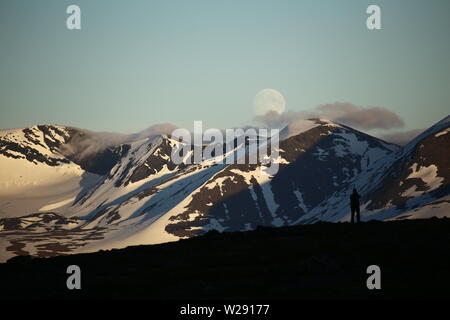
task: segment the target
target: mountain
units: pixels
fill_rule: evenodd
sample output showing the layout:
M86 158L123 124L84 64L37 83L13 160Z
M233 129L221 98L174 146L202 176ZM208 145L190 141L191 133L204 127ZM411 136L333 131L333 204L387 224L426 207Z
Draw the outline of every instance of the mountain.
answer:
M275 176L265 175L260 166L232 164L223 169L187 198L181 214L171 217L172 223L167 226L166 230L179 236L191 236L212 229L232 231L253 229L260 225L281 226L293 224L321 202L346 186L350 186L362 172L379 169L398 148L350 128L327 121L317 119L303 121L299 127L309 129L292 134L280 142L279 171Z
M64 164L68 164L72 162L80 166L85 171L96 174L106 174L112 167L118 159L118 155L111 149L106 147L90 154L90 156L81 158L77 155L82 152L86 142L95 138L88 131L75 128L52 125L39 125L28 128L11 130L4 130L0 131L0 155L12 159L24 159L35 164L44 164L55 167Z
M432 216L447 216L450 211L450 158L446 153L450 145L450 118L449 116L427 130L405 146L398 154L395 160L386 173L384 179L374 188L372 193L366 198L368 211L379 219L385 219L394 217L398 219L411 218L428 218Z
M93 138L88 131L67 127L51 125L39 125L28 128L0 131L0 216L20 216L27 212L36 211L42 208L55 208L70 203L81 190L91 187L93 183L112 168L120 157L120 153L114 148L104 148L80 157L85 147Z
M448 214L450 167L445 152L450 145L449 116L420 135L403 148L393 145L344 125L322 119L303 120L282 129L276 162L280 166L277 174L267 174L267 164L223 164L230 153L216 154L198 164L174 164L171 159L172 150L180 147L180 142L169 135L156 134L146 137L120 137L101 144L97 134L83 130L59 126L41 126L0 132L0 161L2 173L0 183L0 249L0 257L3 261L12 256L26 253L41 256L48 256L71 252L86 252L134 245L166 242L199 235L211 230L226 231L246 231L262 226L283 226L314 223L320 221L349 221L348 196L355 186L362 196L362 220L379 220L442 216ZM231 143L231 153L245 152L249 156L248 141L256 138L228 141L223 150Z
M393 155L385 158L383 166L377 170L368 170L357 178L354 185L362 195L362 214L363 220L408 219L450 216L450 160L446 153L450 145L450 116L442 120L422 133L404 147L397 150ZM324 201L308 213L307 218L315 219L323 212L322 220L333 221L349 221L348 201L344 201L351 191L345 189ZM309 220L300 219L299 224Z

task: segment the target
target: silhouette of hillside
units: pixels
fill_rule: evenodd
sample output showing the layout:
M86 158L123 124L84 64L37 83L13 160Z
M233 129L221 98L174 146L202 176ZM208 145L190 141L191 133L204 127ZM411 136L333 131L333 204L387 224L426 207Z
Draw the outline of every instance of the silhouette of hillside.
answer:
M353 225L346 223L327 223L279 228L261 227L254 231L222 233L212 231L202 236L165 244L129 247L125 249L47 258L15 257L0 266L1 299L33 299L56 298L60 299L119 298L158 299L302 299L427 298L450 298L450 219L445 218L439 219L433 218L426 220L409 220L382 222L370 222ZM69 291L66 287L66 268L73 264L80 266L82 274L82 290ZM366 286L366 267L374 264L380 266L382 290L369 291Z

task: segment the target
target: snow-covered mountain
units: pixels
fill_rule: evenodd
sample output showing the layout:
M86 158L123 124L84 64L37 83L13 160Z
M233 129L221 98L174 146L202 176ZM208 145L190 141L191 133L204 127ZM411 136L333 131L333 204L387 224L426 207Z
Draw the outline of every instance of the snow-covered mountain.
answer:
M371 193L366 196L368 216L379 219L427 218L434 216L450 216L450 158L448 154L450 143L450 115L427 130L407 144L396 156L395 160L384 176L383 180L377 184Z
M425 131L405 146L380 161L380 168L366 170L355 180L354 185L362 195L362 220L408 219L450 216L450 159L448 152L450 145L450 115ZM345 201L351 190L347 188L325 200L318 206L309 212L305 217L314 221L318 220L339 221L348 221L349 217L348 201ZM303 223L309 221L301 218L298 222Z
M154 135L137 139L120 139L120 143L105 146L87 154L82 153L93 137L87 131L59 126L41 126L0 132L0 259L4 260L14 255L26 253L43 256L73 252L82 252L121 247L130 245L159 243L202 234L210 230L229 231L251 230L259 226L278 226L325 221L345 221L349 216L348 197L355 186L362 195L362 219L381 219L412 218L448 215L450 169L449 158L446 154L450 144L450 125L448 117L426 131L403 148L388 143L343 125L322 119L303 120L282 130L278 159L279 171L273 175L266 174L264 164L223 164L222 160L229 154L219 154L198 164L174 164L171 159L172 150L181 144L168 135ZM233 151L247 147L245 143L233 146Z
M116 147L96 150L80 158L84 146L92 139L88 131L67 127L51 125L39 125L28 128L0 131L0 217L21 216L25 213L42 210L49 210L63 207L71 203L82 190L90 187L113 167L120 157L120 153Z

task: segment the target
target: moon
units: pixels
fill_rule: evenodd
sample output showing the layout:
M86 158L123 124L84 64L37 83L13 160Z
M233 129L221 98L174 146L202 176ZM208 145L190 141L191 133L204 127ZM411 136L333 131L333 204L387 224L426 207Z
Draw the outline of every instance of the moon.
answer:
M270 111L274 111L280 114L285 110L285 106L286 102L282 94L278 91L274 89L268 88L260 91L255 95L253 104L255 115L263 115Z

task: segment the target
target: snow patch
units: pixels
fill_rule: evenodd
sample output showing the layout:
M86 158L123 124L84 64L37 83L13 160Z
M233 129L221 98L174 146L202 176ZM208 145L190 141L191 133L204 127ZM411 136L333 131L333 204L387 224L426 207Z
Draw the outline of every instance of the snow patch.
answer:
M75 197L71 197L71 198L54 203L44 206L39 209L39 211L49 211L53 210L57 208L59 208L68 204L72 202L77 198Z
M308 209L305 204L304 201L302 194L299 190L294 190L294 194L296 197L298 201L298 207L300 207L305 213L308 212Z
M450 132L450 128L447 128L447 129L440 132L435 135L435 137L439 137L444 135Z
M444 178L440 177L439 178L437 174L437 170L438 170L436 165L425 166L421 167L418 171L417 168L418 164L414 163L411 168L412 172L406 179L418 178L420 179L425 183L426 183L429 189L426 191L431 191L436 189L441 186L443 181L444 181Z

